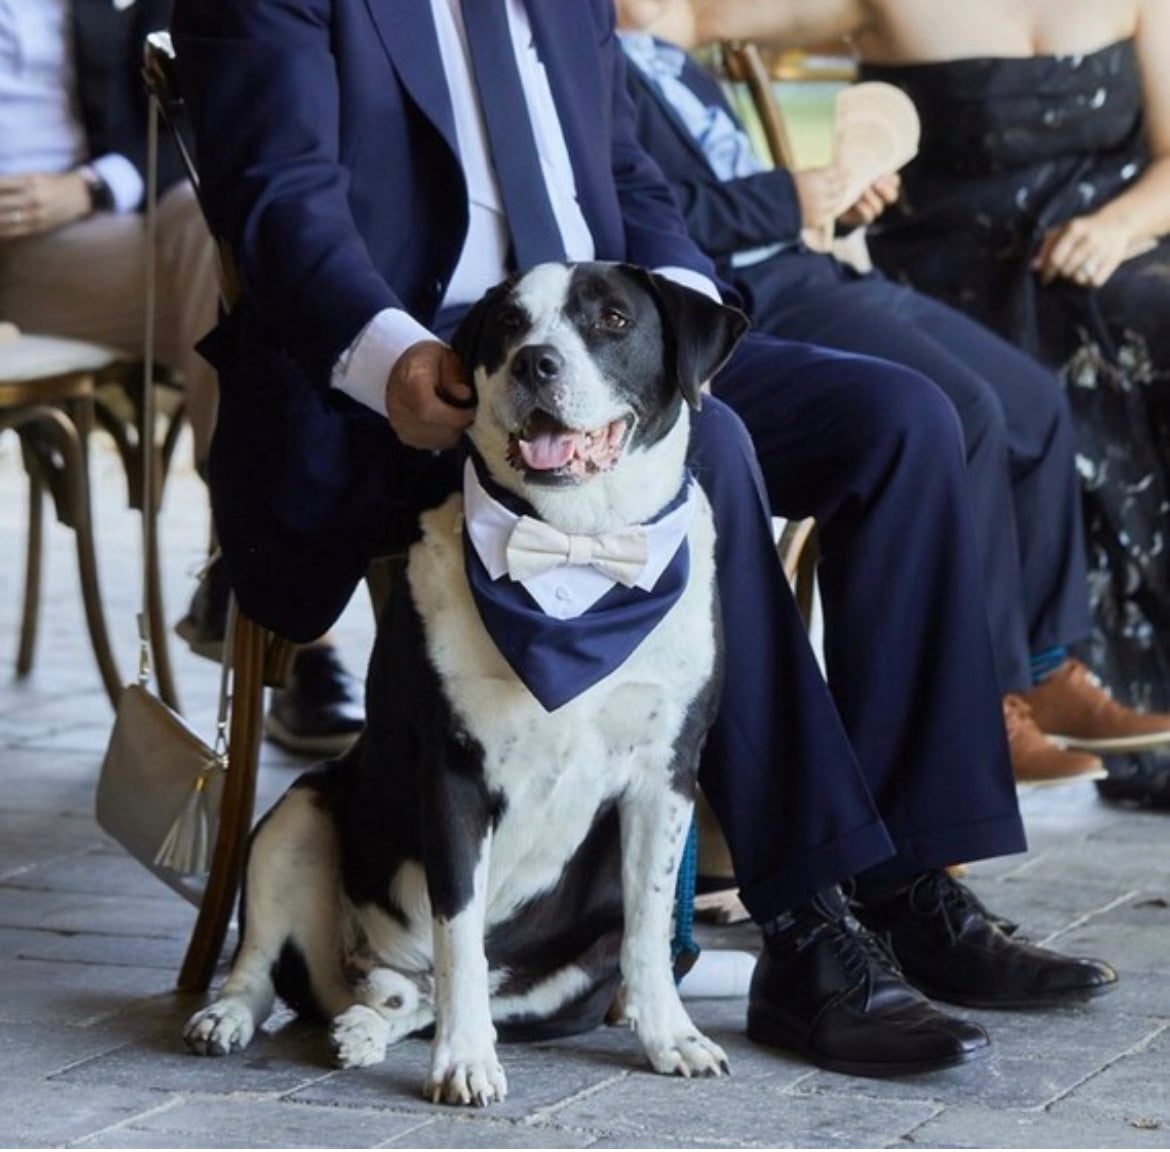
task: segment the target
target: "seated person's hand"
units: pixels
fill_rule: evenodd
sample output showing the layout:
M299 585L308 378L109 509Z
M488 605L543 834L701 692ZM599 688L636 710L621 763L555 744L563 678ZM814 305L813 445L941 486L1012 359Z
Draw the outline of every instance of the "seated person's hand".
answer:
M1043 285L1049 284L1059 277L1086 287L1098 287L1106 283L1126 257L1133 240L1130 231L1101 212L1070 219L1047 233L1031 265Z
M82 177L76 171L62 174L26 173L0 176L0 239L13 239L47 232L88 216L90 212L90 194Z
M385 392L386 412L393 431L403 444L418 449L441 450L453 447L474 418L474 392L464 380L460 359L450 347L438 341L425 340L412 345L398 359L388 379Z
M857 201L841 214L839 222L848 229L863 227L872 223L891 205L896 202L901 190L901 179L897 173L888 173L879 177L862 192Z
M799 170L791 172L800 206L802 221L805 228L818 229L832 225L850 206L848 189L844 172L836 164L823 167Z

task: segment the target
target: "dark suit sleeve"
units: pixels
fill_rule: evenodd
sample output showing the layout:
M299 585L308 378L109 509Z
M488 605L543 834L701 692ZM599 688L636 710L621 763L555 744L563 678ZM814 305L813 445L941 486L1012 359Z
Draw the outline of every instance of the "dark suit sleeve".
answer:
M328 390L333 366L372 317L385 307L404 307L374 263L349 205L350 174L340 160L341 100L329 0L177 0L173 26L180 80L195 131L202 181L201 192L213 233L227 242L239 266L247 305L317 387ZM403 212L402 207L388 202L385 212Z
M633 69L629 68L628 83L635 110L638 139L662 168L686 221L690 234L702 250L718 260L739 252L778 242L792 242L799 238L802 225L799 204L791 175L782 168L724 181L718 179L675 115L667 108L660 94Z
M147 128L148 102L142 75L143 50L147 34L167 29L171 14L171 0L141 0L122 10L113 4L96 0L78 0L73 9L79 108L85 129L90 160L112 152L122 156L136 167L145 184L147 161ZM159 186L161 192L183 176L177 150L165 133L160 135Z
M625 58L616 35L612 5L604 4L608 17L608 29L602 48L602 65L609 72L613 98L613 135L612 142L613 172L620 202L626 241L626 260L647 267L677 266L697 271L715 281L717 277L713 264L690 237L666 178L638 139L635 112L627 90Z

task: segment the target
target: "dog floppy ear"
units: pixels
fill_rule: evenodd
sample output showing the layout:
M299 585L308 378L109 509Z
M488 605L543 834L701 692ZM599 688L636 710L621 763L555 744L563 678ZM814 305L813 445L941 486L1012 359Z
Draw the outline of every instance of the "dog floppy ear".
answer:
M726 362L750 326L748 318L742 311L716 301L703 293L641 268L629 265L629 269L649 290L656 303L664 329L664 348L668 378L672 375L688 404L696 411L700 406L702 388Z
M473 392L473 398L468 407L475 407L475 391L474 370L476 366L491 358L492 352L483 346L486 322L501 301L513 287L515 278L510 278L492 288L471 307L459 323L451 339L451 346L461 361L466 382Z

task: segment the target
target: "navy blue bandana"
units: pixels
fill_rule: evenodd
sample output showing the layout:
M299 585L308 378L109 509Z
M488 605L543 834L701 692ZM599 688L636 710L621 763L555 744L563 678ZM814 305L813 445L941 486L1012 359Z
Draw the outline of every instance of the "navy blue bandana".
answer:
M685 538L650 591L616 584L584 613L567 620L548 616L523 586L505 576L493 581L463 528L465 568L472 595L486 629L504 658L546 711L554 711L615 671L652 631L681 596L689 576L689 545ZM687 501L689 477L679 494L655 519L661 518ZM481 484L488 485L481 472Z

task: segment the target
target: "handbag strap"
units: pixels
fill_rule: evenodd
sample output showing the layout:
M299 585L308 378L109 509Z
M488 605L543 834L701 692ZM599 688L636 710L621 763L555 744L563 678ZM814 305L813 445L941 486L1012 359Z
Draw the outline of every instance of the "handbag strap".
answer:
M153 92L148 100L145 237L143 370L139 443L142 486L142 600L138 615L139 649L138 682L145 689L150 678L152 642L150 622L150 558L156 545L155 430L155 395L157 284L156 251L158 215L159 107ZM227 768L227 730L230 702L233 645L237 612L234 596L230 596L221 663L214 751L220 767Z

